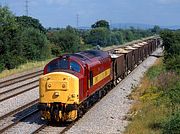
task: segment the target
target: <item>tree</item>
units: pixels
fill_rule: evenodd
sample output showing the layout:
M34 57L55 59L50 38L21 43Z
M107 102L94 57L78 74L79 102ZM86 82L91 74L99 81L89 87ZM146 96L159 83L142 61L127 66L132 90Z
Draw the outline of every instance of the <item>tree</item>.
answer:
M27 16L17 16L16 19L19 24L23 27L32 27L36 29L39 29L41 32L46 33L46 30L39 21L40 20Z
M111 32L111 40L110 44L117 45L123 44L123 34L122 36L123 33L119 31L113 31L115 32Z
M173 32L169 30L165 30L161 32L161 36L163 40L163 44L166 52L168 55L169 57L169 54L172 54L171 50L172 46L175 42L176 40Z
M161 30L161 28L157 25L156 24L152 30L151 29L152 33L157 34L159 34Z
M109 29L110 28L109 23L105 20L100 20L98 21L90 27L95 28L99 28L100 27Z
M49 45L49 41L47 39L46 35L41 32L40 31L40 30L30 27L28 28L24 28L19 37L19 44L23 45L22 46L21 48L23 52L22 55L24 57L28 60L41 60L49 58L51 54L51 50Z
M89 35L86 41L88 44L91 44L95 46L97 45L102 46L107 46L109 42L110 38L110 32L107 28L99 27L100 28L95 28L91 30Z
M50 57L50 47L46 36L43 32L43 28L40 24L36 23L40 21L26 17L25 18L30 21L24 21L22 18L15 17L7 7L1 7L0 5L0 72L5 69L11 69L17 67L18 65L23 63L29 60L39 60L44 59ZM17 18L19 19L17 22Z
M163 44L165 49L164 48L165 52L164 57L164 62L166 66L167 69L170 70L174 70L180 73L180 45L180 33L179 31L175 31L165 30L161 32L161 36L163 40Z
M49 33L48 36L49 40L56 46L57 46L55 50L53 50L53 55L59 54L59 52L76 52L80 50L81 50L81 45L80 38L75 30L75 29L70 26L67 26L66 29L63 29Z
M129 42L130 41L134 40L135 39L134 36L133 32L130 30L126 30L125 33L125 41Z
M13 45L14 45L13 42L15 38L18 31L18 23L16 23L16 20L13 14L9 11L8 7L4 7L0 6L0 72L6 68L11 68L11 67L8 62L10 59L7 58L11 58L13 59L14 57L13 52L12 54L10 50Z

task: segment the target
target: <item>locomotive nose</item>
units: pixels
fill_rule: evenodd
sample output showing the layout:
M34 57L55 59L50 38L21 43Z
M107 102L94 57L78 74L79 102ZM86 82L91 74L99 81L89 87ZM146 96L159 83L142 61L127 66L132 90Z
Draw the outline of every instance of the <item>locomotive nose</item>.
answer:
M75 76L71 74L63 72L53 72L55 73L50 73L45 75L41 77L39 82L40 94L40 101L41 103L45 103L58 102L71 104L76 103L78 103L79 99L78 97L79 95L79 79Z

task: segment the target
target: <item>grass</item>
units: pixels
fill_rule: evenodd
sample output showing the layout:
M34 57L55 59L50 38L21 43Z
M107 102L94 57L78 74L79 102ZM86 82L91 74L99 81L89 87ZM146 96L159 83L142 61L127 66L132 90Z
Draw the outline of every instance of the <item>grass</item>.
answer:
M159 134L163 131L161 130L162 126L161 124L164 117L165 116L169 114L166 111L163 107L156 108L158 107L153 104L154 103L147 102L142 104L137 104L141 106L139 107L138 105L138 109L135 109L139 111L137 113L132 119L132 124L131 122L126 130L125 134Z
M164 69L162 62L162 59L158 59L155 65L150 68L144 77L141 82L141 85L133 90L131 94L130 93L129 98L135 100L135 102L132 106L130 111L129 112L129 117L127 118L131 119L131 123L128 126L125 132L125 134L158 134L162 133L162 122L169 113L168 112L168 108L163 104L158 104L157 97L158 99L161 93L155 85L157 76L162 73L163 73Z
M52 59L47 59L49 60L41 61L28 62L26 63L21 65L14 69L9 70L5 70L0 73L0 78L6 77L14 74L29 70L33 69L34 68L43 67Z
M149 79L152 80L158 76L158 75L164 71L165 71L165 67L163 65L163 60L162 59L159 59L155 62L154 66L151 67L147 72L147 74L146 74Z

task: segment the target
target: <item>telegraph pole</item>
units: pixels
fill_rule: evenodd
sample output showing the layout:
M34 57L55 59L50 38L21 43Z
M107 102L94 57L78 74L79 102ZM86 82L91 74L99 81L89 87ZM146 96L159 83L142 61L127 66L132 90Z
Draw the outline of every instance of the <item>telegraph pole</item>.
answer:
M109 26L110 30L112 26L112 20L110 20Z
M29 7L28 3L29 5L29 1L27 0L25 0L25 15L28 16L29 14L29 10L28 12Z
M79 14L77 14L76 17L77 21L76 19L77 26L77 30L79 26Z

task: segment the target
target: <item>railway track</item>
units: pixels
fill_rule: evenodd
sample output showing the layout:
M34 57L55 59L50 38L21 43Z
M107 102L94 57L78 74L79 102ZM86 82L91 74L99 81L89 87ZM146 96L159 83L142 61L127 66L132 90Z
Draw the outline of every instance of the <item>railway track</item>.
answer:
M9 79L5 80L1 80L0 83L0 88L3 88L10 85L24 81L35 77L40 76L43 72L43 70L39 70L34 72L21 75L14 78Z
M58 124L47 124L49 123L45 124L44 124L34 131L33 130L32 134L40 134L49 133L53 132L51 133L63 134L68 130L74 125L74 121L73 123L61 125L59 126L56 125Z
M39 100L37 100L39 99L35 100L21 107L20 107L17 109L4 115L0 117L0 122L4 122L2 126L1 124L0 130L0 133L2 133L6 131L16 125L20 122L35 114L39 112L38 108L37 110L37 105ZM23 111L24 114L21 115L21 113L19 117L16 117L17 114L21 112ZM12 119L9 120L9 124L7 121L9 119L6 119L11 117L12 118L16 118L15 117L18 119L13 119L13 122Z
M7 90L5 91L0 93L0 102L1 102L8 99L16 96L23 93L31 90L38 87L38 80L35 80L31 82L14 88L9 89L11 90Z
M27 73L17 77L6 80L1 80L0 83L0 102L1 102L8 99L16 96L23 93L38 87L38 81L39 77L37 76L40 76L42 74L42 70L37 70L39 71L36 71L32 73Z
M33 134L37 134L47 127L47 124L44 124L41 126L32 133Z

